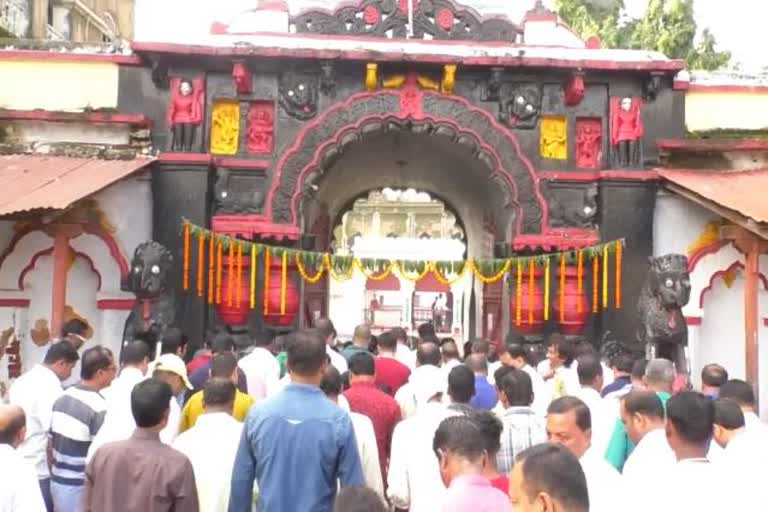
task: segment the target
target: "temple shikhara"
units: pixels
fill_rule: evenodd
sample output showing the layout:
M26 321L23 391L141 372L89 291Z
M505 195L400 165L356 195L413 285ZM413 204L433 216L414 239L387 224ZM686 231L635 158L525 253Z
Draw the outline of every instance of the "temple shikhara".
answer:
M688 366L695 379L703 365L715 360L768 390L768 379L758 369L768 367L768 310L766 268L768 210L756 193L768 180L768 79L688 71L684 63L651 51L604 49L596 37L584 41L540 2L456 2L452 0L240 1L137 0L105 17L100 2L75 1L72 7L55 5L47 20L38 1L0 1L20 8L3 18L3 30L19 39L5 39L0 54L0 350L0 391L23 369L38 362L66 319L81 318L90 326L89 344L101 343L118 352L126 335L151 326L177 325L198 347L209 334L225 328L243 337L261 330L307 326L329 314L343 337L365 319L377 330L434 321L441 335L501 342L512 329L523 333L533 350L553 331L594 341L618 340L630 350L654 349Z

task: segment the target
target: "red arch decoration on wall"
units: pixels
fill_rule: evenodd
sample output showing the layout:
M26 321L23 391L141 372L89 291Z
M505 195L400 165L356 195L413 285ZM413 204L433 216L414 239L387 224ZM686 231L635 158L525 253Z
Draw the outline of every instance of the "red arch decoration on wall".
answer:
M698 249L688 257L688 272L691 274L701 259L708 255L716 253L732 242L728 240L719 240L709 244Z
M713 287L716 280L717 279L731 272L737 268L743 270L745 267L742 262L736 261L727 268L723 270L719 270L713 273L710 277L708 285L702 289L699 298L699 308L703 309L705 296ZM764 289L768 291L768 278L763 273L759 273L759 278L762 283Z
M24 279L28 273L36 267L37 262L41 257L53 254L53 247L48 247L50 248L38 252L34 254L26 266L24 267L19 275L17 283L19 290L24 291ZM89 265L92 271L97 277L97 291L101 291L102 281L102 277L99 271L97 270L93 261L87 254L77 251L72 250L76 258L79 257L83 258Z
M539 187L539 180L531 162L524 154L514 133L502 124L489 112L473 105L465 98L454 95L441 95L433 92L423 91L414 86L405 86L400 91L388 90L358 93L324 111L313 120L305 124L297 134L295 142L282 154L275 167L270 187L265 201L264 212L275 222L273 206L276 195L281 188L281 180L287 161L298 154L303 140L310 134L312 130L321 126L333 115L342 110L354 110L354 105L370 99L395 97L399 99L400 112L385 111L353 118L351 122L338 128L332 135L315 146L311 160L301 168L292 185L292 192L290 198L290 222L295 225L298 218L298 201L301 195L304 179L312 170L317 168L326 149L339 144L344 135L357 130L367 122L376 121L419 121L450 126L458 133L471 137L485 153L490 155L496 163L491 175L498 174L509 188L510 194L517 213L515 221L516 226L514 235L520 235L524 218L518 193L515 175L501 164L502 158L495 148L486 142L482 135L475 131L459 125L455 120L450 118L426 115L422 110L423 99L429 97L455 101L465 112L481 116L490 128L501 135L509 144L531 181L534 198L541 212L540 233L545 235L548 231L548 207Z

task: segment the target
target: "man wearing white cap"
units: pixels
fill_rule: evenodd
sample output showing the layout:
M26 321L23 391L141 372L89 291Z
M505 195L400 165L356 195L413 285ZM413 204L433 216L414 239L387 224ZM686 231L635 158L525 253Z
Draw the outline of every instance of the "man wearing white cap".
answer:
M173 396L170 401L170 410L167 425L160 433L160 438L164 443L168 444L172 443L177 436L181 417L181 410L179 402L177 398L185 388L192 391L193 387L188 379L186 366L181 358L174 354L163 354L152 363L152 376L169 384L173 392Z
M409 381L397 394L404 398L400 391L406 390L412 412L410 417L402 421L396 426L393 434L388 479L387 495L393 505L399 509L408 509L412 512L432 511L441 509L446 490L441 478L439 465L432 449L432 443L436 430L444 418L461 414L441 402L445 386L445 374L436 366L426 362L433 349L439 358L439 349L434 343L423 343L419 348L418 358L420 366L413 372Z

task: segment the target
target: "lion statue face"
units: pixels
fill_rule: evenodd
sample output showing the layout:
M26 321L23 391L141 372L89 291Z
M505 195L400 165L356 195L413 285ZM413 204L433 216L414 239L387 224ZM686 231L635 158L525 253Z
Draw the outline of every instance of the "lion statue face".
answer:
M127 282L126 291L130 291L140 298L150 298L158 296L166 290L168 283L168 274L173 263L173 257L169 250L159 243L154 241L149 241L141 244L137 247L131 262L131 267Z
M308 120L314 117L318 111L318 102L317 79L309 76L290 74L286 74L281 77L279 85L279 94L280 104L288 115L301 120Z
M662 304L666 309L681 308L687 304L690 298L691 285L688 270L688 262L687 257L683 255L672 254L654 258L649 258L651 291L659 298Z
M530 129L535 128L541 109L542 98L540 89L538 87L529 85L518 85L512 87L505 92L501 101L501 116L503 121L513 128Z

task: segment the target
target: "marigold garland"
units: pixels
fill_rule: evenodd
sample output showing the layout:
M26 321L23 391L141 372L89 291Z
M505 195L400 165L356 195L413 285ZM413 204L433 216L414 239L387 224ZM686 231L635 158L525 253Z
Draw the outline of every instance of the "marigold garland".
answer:
M516 289L515 318L515 323L518 327L521 325L522 303L522 264L521 260L517 260L516 265Z
M353 263L350 263L344 274L337 273L333 266L332 262L329 262L328 269L329 274L334 280L339 281L346 281L352 278L354 274L355 267Z
M615 284L614 282L615 290L615 308L620 310L621 306L621 281L622 277L621 273L622 257L622 243L619 239L615 243Z
M189 269L190 247L190 226L189 222L184 222L183 247L183 288L185 291L189 289Z
M599 263L599 256L596 252L593 255L592 284L592 312L597 314L599 305L598 302L598 285Z
M550 298L550 259L546 257L545 261L544 274L544 309L543 307L544 321L549 320Z
M466 265L462 265L461 271L454 273L456 274L454 278L450 279L447 278L442 275L436 263L432 261L431 265L433 274L438 282L443 285L450 286L454 284L460 280L463 276L466 270Z
M582 313L583 305L583 296L582 298L583 290L583 250L579 248L577 256L577 294L578 298L577 303L577 313Z
M486 284L494 283L503 277L504 274L508 271L511 264L511 260L506 260L504 264L500 270L496 273L489 277L482 274L478 267L473 259L469 259L467 263L472 271L478 278L482 282Z
M287 251L283 251L281 258L281 277L280 300L280 314L284 316L286 311L286 307L287 273Z
M423 271L419 273L415 276L410 275L404 270L402 265L397 261L397 270L400 275L405 279L412 282L416 282L422 279L432 270L432 266L429 262L425 262Z
M241 308L242 294L242 280L243 258L243 242L239 241L237 248L237 260L236 283L236 297L235 304L237 308Z
M388 277L392 271L394 266L394 262L390 261L384 270L382 270L379 274L371 273L373 274L368 274L360 259L354 258L353 261L353 265L368 279L375 281L380 281Z
M560 259L559 292L559 320L561 323L565 322L565 262L565 254L561 254Z
M528 325L532 325L534 320L533 308L534 294L534 261L531 257L528 262Z
M207 300L208 304L212 304L214 300L214 278L215 274L214 270L215 266L215 254L214 250L215 244L214 238L215 238L213 231L209 235L208 264L208 289Z
M205 257L204 247L205 237L205 232L199 232L198 237L197 271L196 288L198 297L203 297L203 278L204 274L203 272ZM186 276L188 280L189 262L187 259L185 276Z
M324 273L329 265L328 255L324 254L319 265L317 267L316 272L313 276L309 276L301 261L301 258L298 252L295 256L296 267L300 275L304 281L310 284L315 284L321 280Z
M235 262L234 253L234 242L230 239L228 246L228 259L227 264L228 264L227 287L227 307L232 307L233 303L233 289L235 276L234 275L234 266Z
M609 264L608 251L608 247L606 244L603 248L602 263L603 267L602 286L602 298L603 308L608 308L608 270Z
M251 244L250 251L250 297L249 295L250 303L250 309L255 309L256 273L256 246L253 244Z
M221 304L221 292L222 270L223 263L222 260L222 243L220 239L217 245L217 252L216 275L216 304Z
M264 251L264 265L263 306L263 313L265 316L269 315L269 292L270 270L270 263L271 251L268 249Z

